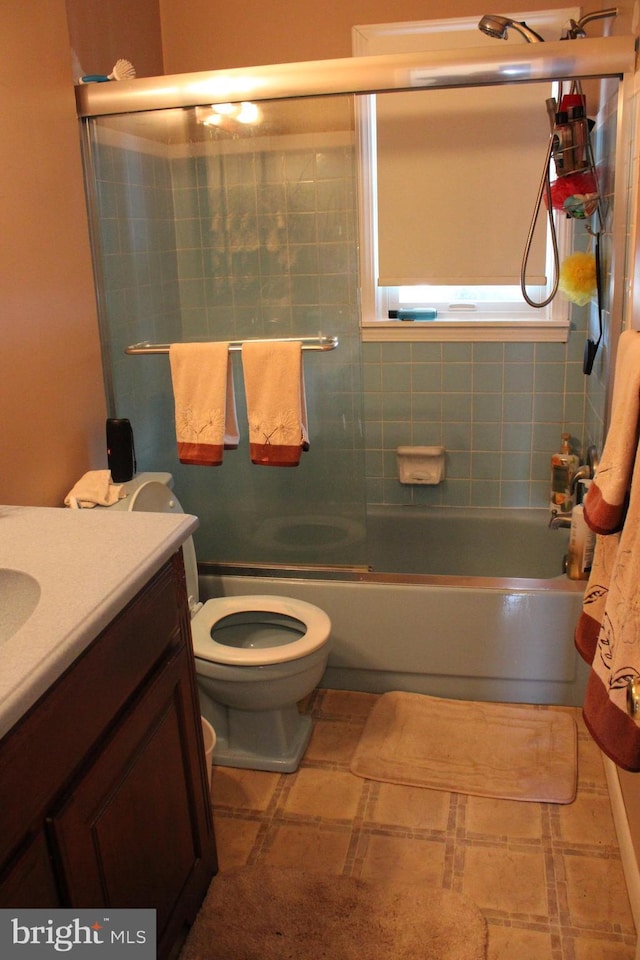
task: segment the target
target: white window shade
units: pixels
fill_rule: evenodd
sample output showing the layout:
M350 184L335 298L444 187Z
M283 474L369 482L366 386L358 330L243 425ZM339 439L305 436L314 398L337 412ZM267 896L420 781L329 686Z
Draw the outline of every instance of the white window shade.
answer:
M550 83L485 89L460 89L385 94L376 96L377 138L377 181L379 284L386 286L422 284L519 284L523 252L544 166L549 138L549 123L544 102L551 94ZM541 209L527 266L527 283L545 284L546 208Z
M552 94L552 83L519 83L513 85L387 93L373 98L371 151L377 207L378 283L382 286L519 284L522 258L544 167L550 132L546 101ZM508 32L506 41L492 39L479 32L477 18L454 19L361 26L353 29L354 53L364 55L502 44L508 62L507 46L527 42L513 30ZM578 7L509 15L518 20L524 20L547 39L560 39L562 24L581 15ZM545 284L546 208L542 206L527 266L527 284Z

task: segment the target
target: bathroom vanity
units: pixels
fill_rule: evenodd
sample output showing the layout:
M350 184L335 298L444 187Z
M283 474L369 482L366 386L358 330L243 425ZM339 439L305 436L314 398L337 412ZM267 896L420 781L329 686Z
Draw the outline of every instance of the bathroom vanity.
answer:
M23 603L25 621L0 624L0 907L143 907L157 910L157 957L167 957L185 928L194 919L217 865L194 667L181 545L198 523L193 517L141 514L0 507L0 587L3 607L14 598L19 612ZM36 582L41 593L21 595L21 580Z

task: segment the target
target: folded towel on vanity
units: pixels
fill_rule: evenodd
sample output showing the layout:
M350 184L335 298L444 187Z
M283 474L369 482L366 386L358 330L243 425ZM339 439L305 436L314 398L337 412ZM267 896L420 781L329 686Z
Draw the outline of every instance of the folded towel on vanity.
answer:
M619 338L612 403L611 423L596 475L590 486L584 502L584 519L594 532L606 535L620 530L623 526L638 441L638 433L640 426L640 331L626 330Z
M225 342L207 342L203 343L183 343L171 344L169 352L172 382L174 394L176 435L180 462L185 464L214 466L222 463L224 449L233 449L237 447L239 439L229 344Z
M575 633L575 644L582 657L591 665L583 708L584 720L591 734L600 747L616 764L630 771L640 771L640 715L628 712L627 697L630 680L640 680L640 460L638 430L640 419L640 333L628 331L620 337L611 421L601 462L585 500L584 519L597 534L593 564L583 601L583 608Z
M122 484L112 484L110 470L91 470L84 474L76 483L66 496L64 502L65 506L75 508L92 508L97 505L109 507L125 496Z
M295 466L299 464L301 452L309 448L307 428L306 402L302 364L302 344L296 341L246 341L242 348L242 357L249 426L250 455L252 463L267 466Z

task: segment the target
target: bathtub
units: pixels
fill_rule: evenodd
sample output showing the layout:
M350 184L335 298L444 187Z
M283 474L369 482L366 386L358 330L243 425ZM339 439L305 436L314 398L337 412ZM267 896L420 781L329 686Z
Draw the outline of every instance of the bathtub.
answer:
M324 609L332 620L332 645L328 666L321 683L323 687L378 693L399 690L459 699L573 705L582 704L588 669L573 646L573 633L580 611L585 582L572 582L561 572L568 541L567 530L548 530L548 514L543 510L487 510L401 507L373 509L367 517L370 565L361 568L236 566L206 563L200 565L201 600L220 595L281 594L303 599Z

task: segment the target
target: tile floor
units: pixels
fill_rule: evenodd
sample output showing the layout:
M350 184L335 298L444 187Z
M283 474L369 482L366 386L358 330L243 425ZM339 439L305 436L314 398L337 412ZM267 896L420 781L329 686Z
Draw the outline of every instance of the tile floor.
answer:
M366 878L398 877L454 889L475 901L490 924L488 960L634 960L636 937L628 900L600 754L574 710L579 730L579 787L576 802L566 806L487 799L367 781L350 774L349 761L377 695L318 689L303 706L314 717L314 731L302 765L294 775L214 767L212 797L221 871L242 864L267 863L284 867L302 865L320 871Z

